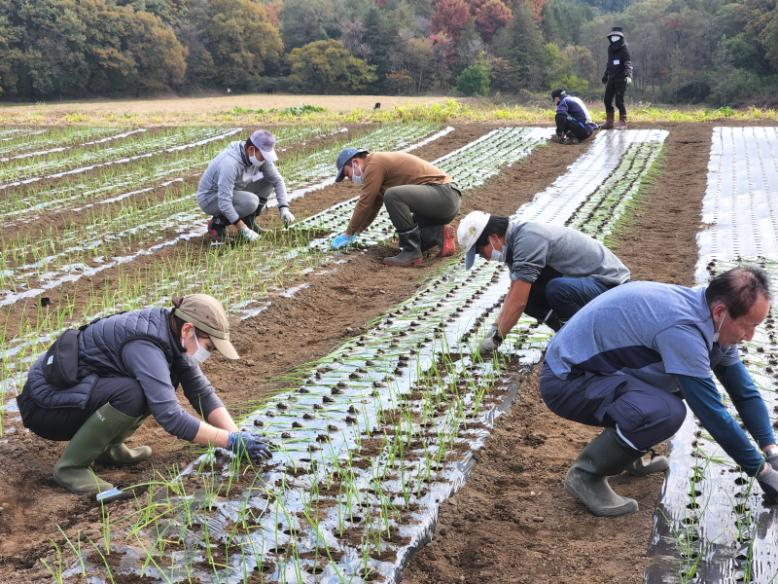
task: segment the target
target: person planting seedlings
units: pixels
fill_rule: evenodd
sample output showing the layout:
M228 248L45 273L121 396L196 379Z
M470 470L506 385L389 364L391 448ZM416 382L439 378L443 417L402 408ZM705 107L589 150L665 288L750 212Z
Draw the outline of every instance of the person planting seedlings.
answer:
M465 269L473 267L476 254L488 260L506 263L510 270L511 286L496 321L480 344L480 350L483 355L489 355L496 350L524 312L556 331L584 305L600 294L629 280L631 272L612 252L599 242L574 229L532 221L512 223L508 217L493 215L480 211L473 211L464 217L458 226L457 237L460 246L466 250Z
M384 265L404 267L421 264L422 253L438 245L439 250L438 257L448 257L455 253L456 246L453 227L449 224L459 211L461 192L447 174L430 163L414 155L400 152L380 152L370 153L366 150L352 147L342 149L336 161L337 171L336 183L348 178L354 183L361 186L360 195L346 231L333 238L332 249L340 249L356 241L357 236L373 222L383 203L399 236L400 252L395 256L384 258Z
M613 105L614 97L619 113L619 129L627 129L627 112L624 100L627 87L632 84L632 74L633 70L630 54L624 36L622 28L614 26L607 36L609 42L607 63L605 72L602 78L602 82L605 86L604 103L606 111L606 122L601 128L606 129L613 129L615 111Z
M69 442L53 469L55 481L73 493L93 495L113 489L112 485L101 479L90 468L93 463L128 465L144 461L152 455L149 446L130 448L124 443L150 414L170 435L199 444L223 447L259 462L272 457L269 448L257 435L239 431L231 416L200 369L200 365L216 350L230 360L239 357L231 342L227 315L218 300L205 294L194 294L173 300L173 309L151 308L118 314L97 320L76 330L66 331L32 367L17 401L24 425L43 439ZM185 411L176 400L176 387L181 384L184 394L202 420Z
M262 231L257 222L257 218L265 206L271 191L275 191L280 217L286 226L296 219L289 209L285 184L275 164L278 158L274 149L275 137L268 130L256 130L245 142L237 141L233 142L212 160L200 180L196 200L203 211L213 217L208 221L208 234L213 242L223 241L228 225L236 225L242 239L251 242L256 241Z
M566 491L581 501L596 516L619 516L637 511L637 501L614 493L606 478L626 470L638 475L664 471L668 466L666 458L657 456L647 463L641 457L654 446L676 434L686 415L686 403L711 435L745 472L757 479L765 493L772 498L778 496L778 450L765 403L739 356L737 344L752 338L756 327L766 318L771 304L767 275L756 267L736 267L712 279L707 287L694 288L651 282L628 283L600 296L581 309L551 341L547 349L540 382L541 397L552 411L567 419L605 428L580 454L567 473L564 485ZM722 383L748 431L762 449L760 453L725 406L714 383L713 374Z
M593 123L591 116L586 106L580 98L568 95L564 89L556 89L551 92L552 99L556 106L556 132L550 140L563 144L577 144L589 138L598 128L597 124Z

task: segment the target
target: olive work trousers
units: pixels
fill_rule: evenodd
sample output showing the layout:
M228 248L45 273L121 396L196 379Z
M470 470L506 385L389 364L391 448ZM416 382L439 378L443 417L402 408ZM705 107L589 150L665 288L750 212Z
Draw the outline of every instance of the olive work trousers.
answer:
M422 227L430 225L444 225L455 219L460 207L461 192L455 185L450 183L438 185L405 185L388 188L384 195L384 204L392 222L398 232L406 232L417 226Z

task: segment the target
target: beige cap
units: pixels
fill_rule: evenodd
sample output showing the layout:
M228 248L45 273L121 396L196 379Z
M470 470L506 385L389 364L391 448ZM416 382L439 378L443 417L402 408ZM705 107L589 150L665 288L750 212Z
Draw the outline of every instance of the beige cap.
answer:
M227 315L221 303L212 296L204 294L192 294L182 298L180 303L174 310L174 314L183 320L192 324L199 330L208 334L216 349L225 357L229 359L238 359L239 355L230 341L229 324Z

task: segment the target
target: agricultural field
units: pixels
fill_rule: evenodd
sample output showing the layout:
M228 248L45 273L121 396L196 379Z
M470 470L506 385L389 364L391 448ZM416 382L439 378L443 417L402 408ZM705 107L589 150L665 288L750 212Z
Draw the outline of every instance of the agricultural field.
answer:
M652 123L600 134L580 147L550 144L551 127L426 119L378 123L302 122L272 127L297 223L283 230L272 202L260 222L269 229L256 245L210 245L194 194L205 164L225 145L250 133L258 124L179 126L25 126L0 128L0 218L0 386L4 399L0 443L0 582L527 582L769 582L778 572L773 515L750 484L697 428L692 417L670 446L672 467L663 490L662 477L613 477L616 490L639 501L639 513L615 519L595 518L562 491L562 481L570 463L597 430L562 420L546 409L537 393L536 370L551 331L526 318L520 321L494 360L482 360L475 349L506 293L509 276L498 264L481 262L465 273L461 256L445 260L427 258L421 268L388 269L380 262L397 244L384 211L352 250L331 252L328 238L344 229L358 192L348 181L334 185L334 160L343 145L413 152L449 172L463 190L462 215L474 209L575 227L608 244L632 270L633 277L692 285L740 260L762 264L778 286L778 132L776 128L730 123ZM171 297L201 291L221 298L233 318L239 362L214 358L203 368L242 425L266 436L276 451L267 466L248 468L218 449L205 450L177 441L148 419L130 442L154 447L152 459L133 468L100 468L105 479L133 490L134 498L103 505L65 493L50 476L63 445L40 439L23 429L13 404L27 368L61 330L116 311L169 304ZM775 312L743 352L772 407L775 388Z

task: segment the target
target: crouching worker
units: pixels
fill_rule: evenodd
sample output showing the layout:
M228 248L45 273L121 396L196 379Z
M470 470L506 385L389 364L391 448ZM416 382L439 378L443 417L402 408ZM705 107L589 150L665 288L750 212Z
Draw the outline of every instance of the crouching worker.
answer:
M213 217L208 221L208 234L213 242L223 241L228 225L235 225L243 239L247 241L256 241L263 230L258 225L258 216L265 206L271 192L275 191L280 217L285 224L294 223L294 216L289 209L285 184L275 164L278 158L274 149L275 137L268 130L256 130L245 142L237 141L233 142L210 162L199 183L197 201L202 210Z
M487 214L481 211L473 211L462 219L458 227L457 235L460 246L466 250L466 270L471 268L477 254L488 260L506 263L510 270L511 285L496 322L481 343L481 353L487 355L495 351L524 312L556 331L582 307L594 298L611 288L629 280L630 272L614 254L599 242L582 233L570 228L531 221L511 223L508 217Z
M551 139L556 142L564 144L576 144L589 138L598 127L592 120L590 113L581 99L568 95L564 89L554 89L551 94L553 100L556 105L556 133Z
M398 233L401 253L383 260L384 265L404 267L421 264L423 257L422 253L438 245L439 250L438 257L453 256L456 247L453 227L449 224L459 212L461 193L448 175L427 161L408 153L374 152L350 147L344 149L338 157L336 164L338 172L335 182L341 182L345 177L361 186L360 195L346 231L333 239L332 249L339 249L355 241L356 237L372 223L383 205Z
M201 293L174 300L173 309L151 308L118 314L95 321L77 331L66 332L31 368L22 392L17 399L24 425L43 439L69 442L54 468L54 481L76 494L94 494L113 488L90 469L93 462L126 465L144 461L152 455L148 446L131 448L124 444L149 414L171 435L202 445L212 445L247 454L255 461L267 459L272 455L259 437L239 430L199 366L216 350L230 360L239 357L231 343L227 316L221 304L213 297ZM176 389L180 383L188 400L205 422L186 412L177 402Z
M605 428L579 455L566 475L564 488L597 516L619 516L637 511L637 501L614 493L606 479L625 470L640 475L667 470L667 460L660 456L647 463L641 457L654 446L674 435L685 419L687 403L709 433L746 473L757 478L765 493L774 498L778 493L778 450L765 403L739 356L737 343L751 339L758 324L766 318L771 301L766 274L757 268L737 267L714 278L705 289L649 282L627 283L595 299L574 316L549 343L540 382L541 397L552 411L567 419ZM723 385L744 424L763 452L755 447L725 406L713 380L713 373Z

